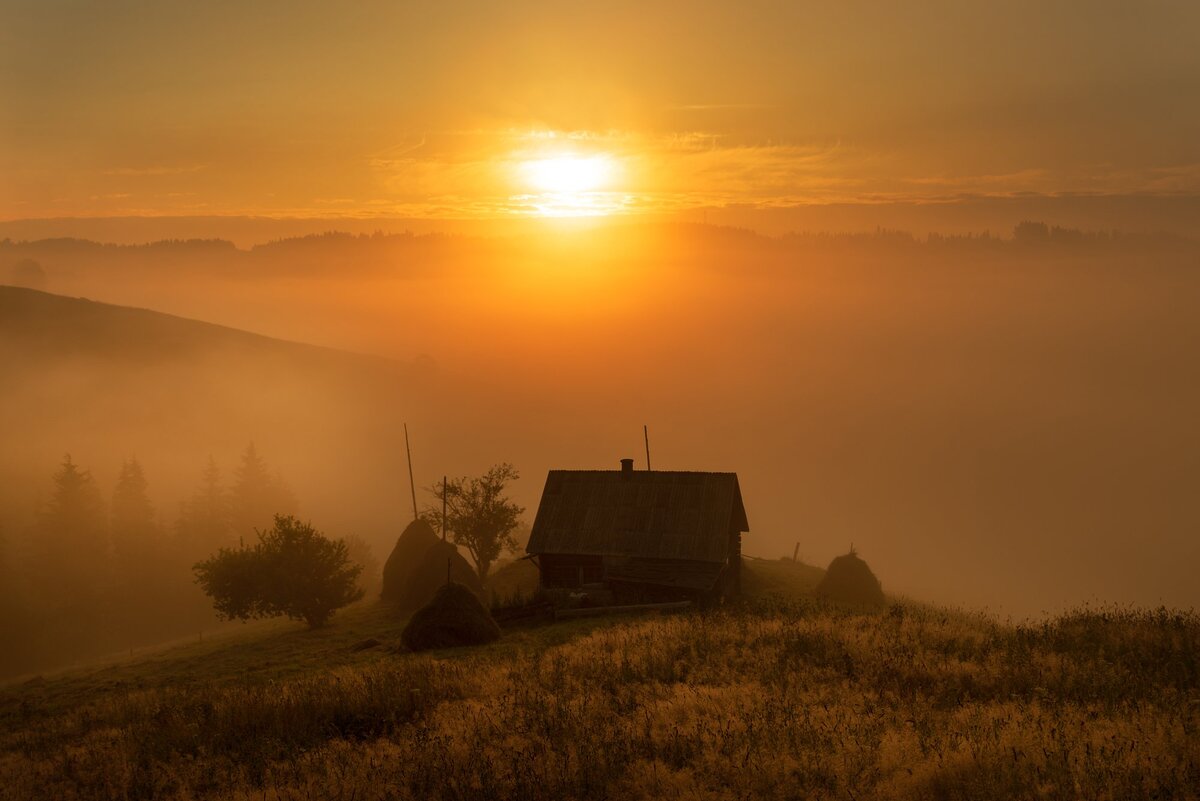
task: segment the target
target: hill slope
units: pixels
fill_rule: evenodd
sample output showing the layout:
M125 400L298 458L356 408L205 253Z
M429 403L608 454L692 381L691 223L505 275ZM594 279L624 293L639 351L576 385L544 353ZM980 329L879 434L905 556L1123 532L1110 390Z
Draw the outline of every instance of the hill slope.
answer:
M0 286L0 346L12 356L24 352L26 366L37 365L31 359L97 358L112 365L131 364L146 365L214 354L231 358L253 359L259 362L281 364L279 369L312 368L349 377L357 371L400 371L401 365L388 360L273 338L228 327L149 310L103 303L84 298L68 297L22 287Z
M0 784L12 798L299 797L412 798L831 798L1196 797L1200 768L1194 733L1200 723L1200 621L1193 615L1138 611L1078 613L1037 627L1017 628L941 610L900 607L888 614L864 614L812 603L781 605L778 601L706 615L652 616L617 622L577 621L506 636L491 646L417 656L393 648L397 626L379 606L350 609L325 631L266 625L221 642L190 646L142 662L5 688L0 695ZM383 644L355 651L354 638L372 634Z
M0 400L0 415L19 424L6 441L0 464L5 489L0 496L0 524L19 529L32 515L31 501L45 491L50 473L66 452L96 475L104 489L123 459L135 454L147 470L152 496L166 511L189 495L209 454L228 472L238 455L251 440L300 495L302 511L325 525L353 529L386 543L402 516L391 510L392 487L403 477L401 419L419 407L419 384L411 367L382 359L289 342L169 315L12 287L0 287L0 383L7 388Z

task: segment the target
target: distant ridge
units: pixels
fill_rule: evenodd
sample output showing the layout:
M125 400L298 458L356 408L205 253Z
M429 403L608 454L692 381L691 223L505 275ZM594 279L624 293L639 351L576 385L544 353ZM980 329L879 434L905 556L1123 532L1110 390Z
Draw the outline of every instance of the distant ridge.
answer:
M11 530L27 525L54 468L67 453L96 474L106 493L122 460L134 454L145 467L156 502L167 523L174 519L174 504L190 495L210 454L219 464L227 484L238 455L253 441L301 498L301 514L330 530L358 535L390 548L396 522L392 499L403 420L421 419L435 385L426 366L291 341L154 311L0 285L0 418L9 421L0 455L0 512L18 516L0 522Z
M79 355L114 355L118 349L129 356L148 359L178 357L202 350L228 347L274 351L275 356L289 356L377 369L402 368L404 364L388 358L277 338L244 330L143 308L111 304L80 297L70 297L28 288L0 285L0 346L19 346L28 354L39 352L68 352Z

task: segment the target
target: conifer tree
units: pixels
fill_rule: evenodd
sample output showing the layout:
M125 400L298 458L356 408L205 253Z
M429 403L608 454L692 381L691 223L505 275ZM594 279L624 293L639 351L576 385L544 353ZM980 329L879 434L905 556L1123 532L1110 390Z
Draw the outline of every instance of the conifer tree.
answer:
M110 512L113 570L111 596L116 630L134 638L145 638L162 631L164 622L170 619L168 608L170 604L168 552L155 519L155 512L147 493L148 484L142 467L136 459L128 459L123 464L114 491Z
M52 594L68 605L95 603L105 580L108 553L103 502L90 471L79 469L68 454L53 478L54 489L51 497L39 516L34 558L35 581L46 595Z
M124 462L115 487L110 513L114 560L120 566L137 570L146 566L141 564L154 558L158 549L158 534L155 522L155 513L147 494L148 484L140 463L134 458Z
M190 560L212 553L219 549L233 544L236 540L231 536L230 505L229 492L222 486L220 470L214 458L210 455L201 477L201 483L189 501L182 505L181 514L176 526L182 549Z
M234 534L246 541L252 540L256 531L269 529L277 515L289 516L297 512L297 503L294 495L278 475L272 475L266 463L258 453L252 442L243 454L242 460L235 472L235 481L230 495L231 517Z

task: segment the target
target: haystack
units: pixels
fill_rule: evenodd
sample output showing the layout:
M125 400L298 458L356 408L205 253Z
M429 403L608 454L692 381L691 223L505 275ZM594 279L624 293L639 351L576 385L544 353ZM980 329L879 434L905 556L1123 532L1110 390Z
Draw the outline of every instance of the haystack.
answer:
M817 596L844 603L866 606L882 606L886 604L880 583L867 564L852 548L850 553L835 558L830 564L824 576L814 591Z
M416 519L406 527L398 539L384 567L381 599L387 602L398 603L402 601L418 564L425 553L440 540L428 522L422 519Z
M417 610L429 603L448 580L461 584L480 599L484 598L484 589L475 571L454 545L438 539L420 556L408 578L407 584L402 588L398 603L400 609L404 611Z
M482 644L499 639L501 632L497 624L474 592L463 584L452 582L440 587L429 604L417 611L403 631L401 637L403 644L412 651Z

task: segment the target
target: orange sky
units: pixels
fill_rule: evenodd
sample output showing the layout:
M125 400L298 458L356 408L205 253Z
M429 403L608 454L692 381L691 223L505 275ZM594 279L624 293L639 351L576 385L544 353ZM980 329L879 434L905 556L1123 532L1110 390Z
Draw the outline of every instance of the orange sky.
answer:
M773 208L798 204L1039 194L1200 194L1200 5L1195 2L1048 2L800 3L400 3L230 2L182 3L3 0L0 20L0 219L99 215L238 214L341 216L490 217L536 212L545 202L524 166L532 159L603 154L614 168L585 201L623 212L667 212L732 205Z

